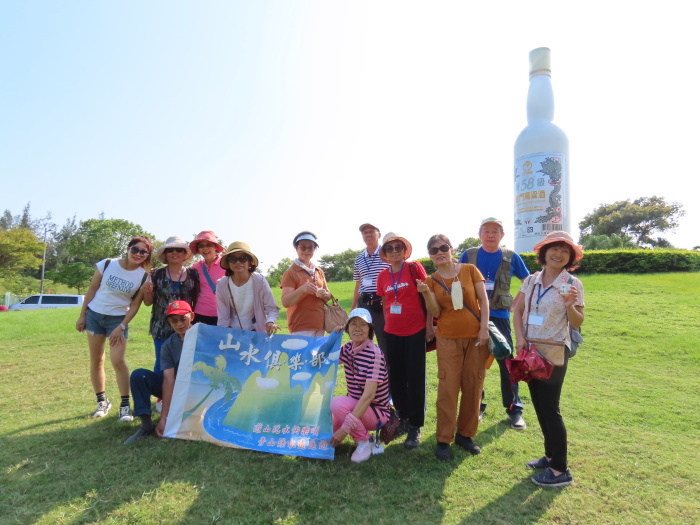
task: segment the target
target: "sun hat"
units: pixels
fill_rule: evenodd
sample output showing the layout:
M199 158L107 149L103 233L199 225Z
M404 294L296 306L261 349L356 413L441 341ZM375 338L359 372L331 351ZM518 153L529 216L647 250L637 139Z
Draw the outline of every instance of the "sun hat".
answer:
M502 221L496 218L492 217L488 217L481 222L480 228L487 224L492 223L493 223L499 226L503 229L503 225Z
M166 310L166 318L171 315L185 315L193 312L192 308L188 302L183 300L179 300L170 303Z
M229 245L227 250L222 257L220 262L220 266L225 269L231 269L229 265L228 256L235 253L244 253L250 257L252 261L252 265L257 267L259 264L258 258L250 251L250 247L246 242L236 241Z
M384 249L384 245L393 240L398 240L402 242L405 247L404 254L404 258L407 259L411 256L412 250L412 245L404 238L393 232L388 232L384 237L382 241L382 246L380 250L380 256L382 260L386 262L390 262L386 257Z
M178 236L172 236L167 238L166 242L158 248L157 254L157 258L162 264L167 264L164 251L168 248L182 248L186 250L187 256L184 262L185 263L189 262L192 259L193 255L188 243L182 238Z
M316 235L311 232L305 231L300 233L295 236L293 242L293 246L296 248L298 244L301 240L310 240L315 244L316 248L319 248Z
M213 231L201 231L196 237L194 241L190 242L189 246L192 253L198 253L198 244L201 242L209 242L215 245L217 253L221 253L225 251L224 247L218 243L217 237Z
M380 229L373 224L371 223L362 223L364 224L360 225L359 230L361 233L367 228L372 228L380 232Z
M533 249L534 253L539 253L542 248L547 245L558 242L563 242L568 245L574 250L575 255L573 263L583 258L583 250L582 246L575 244L570 234L563 231L553 231L548 234L545 239L536 244Z
M361 308L354 308L349 314L348 320L345 325L346 331L351 320L357 317L361 318L371 326L372 326L372 318L370 313L367 309Z

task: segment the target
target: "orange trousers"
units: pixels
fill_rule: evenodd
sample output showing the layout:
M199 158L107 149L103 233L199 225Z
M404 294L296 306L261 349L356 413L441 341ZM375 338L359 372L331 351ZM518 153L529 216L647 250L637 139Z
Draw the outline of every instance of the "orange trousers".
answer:
M487 361L490 353L485 345L476 346L477 338L449 339L437 336L438 388L436 407L437 415L436 438L438 442L447 443L454 442L455 430L464 437L475 437L478 426L478 419Z

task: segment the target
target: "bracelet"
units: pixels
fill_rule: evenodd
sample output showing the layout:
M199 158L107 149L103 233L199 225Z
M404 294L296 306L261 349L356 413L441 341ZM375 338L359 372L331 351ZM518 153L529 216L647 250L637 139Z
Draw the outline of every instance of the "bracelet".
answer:
M127 328L128 327L123 324L121 322L119 326L123 329L121 330L126 331Z

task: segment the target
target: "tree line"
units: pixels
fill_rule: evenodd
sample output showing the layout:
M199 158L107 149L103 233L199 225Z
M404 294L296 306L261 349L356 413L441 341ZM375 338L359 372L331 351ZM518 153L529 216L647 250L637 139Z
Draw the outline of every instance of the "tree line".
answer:
M20 214L14 215L7 209L0 217L0 279L5 289L19 295L36 292L40 269L43 262L46 279L77 289L79 294L85 291L94 272L94 263L105 258L123 256L128 242L133 236L148 235L157 247L160 243L140 225L121 219L106 219L102 214L99 218L78 221L75 215L59 227L52 220L50 213L41 218L32 218L29 202ZM579 223L581 245L589 250L674 248L670 242L661 235L676 228L685 213L680 204L667 202L663 197L652 196L599 205ZM347 281L352 279L355 258L362 250L347 249L341 253L321 256L318 262L329 281ZM279 286L282 274L294 262L286 257L268 269L267 276L271 286ZM458 255L468 248L481 245L479 238L467 237L455 250ZM700 246L695 246L693 250L700 250Z

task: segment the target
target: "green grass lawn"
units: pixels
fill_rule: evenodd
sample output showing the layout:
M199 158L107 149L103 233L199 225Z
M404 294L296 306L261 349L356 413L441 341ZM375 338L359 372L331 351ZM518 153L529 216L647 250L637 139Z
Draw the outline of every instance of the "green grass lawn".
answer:
M510 430L501 408L496 366L487 374L488 409L476 440L482 447L482 454L474 457L457 450L453 461L439 463L434 457L436 366L434 353L428 354L429 395L427 420L420 449L406 451L399 441L388 446L385 453L359 465L351 464L349 440L338 448L335 461L310 460L220 447L207 443L149 438L129 447L120 444L139 424L117 424L114 409L106 419L91 420L95 400L90 386L86 338L73 329L78 309L0 313L0 523L78 524L83 523L235 523L288 524L331 523L404 524L621 523L690 524L700 520L700 426L697 409L700 404L700 274L680 274L583 276L586 298L585 343L570 364L562 398L562 409L569 432L569 458L575 484L563 489L540 489L531 483L524 462L542 455L542 438L524 385L522 392L528 429L522 433ZM149 309L144 307L132 324L127 355L130 368L153 366L153 346L147 330ZM350 306L353 283L331 283L331 289L347 310ZM108 395L118 400L113 371L107 366Z

